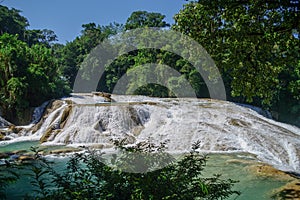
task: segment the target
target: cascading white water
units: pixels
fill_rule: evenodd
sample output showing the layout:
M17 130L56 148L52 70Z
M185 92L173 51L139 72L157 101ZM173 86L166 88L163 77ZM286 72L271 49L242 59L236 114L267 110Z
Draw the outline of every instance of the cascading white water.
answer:
M31 124L35 124L39 122L43 114L45 109L49 103L49 101L44 102L41 106L35 108L33 114Z
M87 145L97 145L100 147L107 148L111 146L111 139L126 138L129 144L144 140L148 138L155 142L160 142L168 140L168 151L184 152L189 150L193 142L201 140L201 150L205 152L248 152L256 155L259 160L266 162L282 170L300 172L300 129L296 127L271 120L264 117L249 108L239 106L233 103L222 101L206 99L194 99L190 98L182 99L167 99L153 98L141 96L122 96L114 95L113 98L116 102L111 103L99 102L95 101L92 95L82 94L77 94L72 97L63 99L65 102L48 114L39 128L35 133L31 130L23 131L23 135L30 135L39 138L44 137L45 144L65 144L78 146Z

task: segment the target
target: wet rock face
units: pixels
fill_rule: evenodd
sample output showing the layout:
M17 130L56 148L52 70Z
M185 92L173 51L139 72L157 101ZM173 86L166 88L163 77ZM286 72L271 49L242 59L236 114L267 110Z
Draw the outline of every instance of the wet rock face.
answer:
M93 95L95 100L101 102L111 102L115 101L111 98L111 94L110 93L98 92L92 92L92 96Z
M229 162L238 162L243 163L248 165L244 168L248 171L258 177L265 178L270 178L274 179L274 181L286 182L287 183L283 186L274 190L270 193L270 199L283 200L288 200L286 199L295 200L299 200L300 198L300 177L289 174L291 173L281 171L276 169L273 167L267 164L261 163L257 163L253 161L245 161L247 162L240 160L232 160Z
M275 191L273 196L271 197L278 200L299 200L300 198L300 180L295 180L291 182L282 187Z
M126 139L128 143L133 143L150 138L157 144L164 141L169 141L167 145L169 151L188 151L194 141L201 141L200 150L206 152L233 152L238 151L247 152L256 155L258 159L285 171L300 171L300 129L289 125L280 123L264 117L249 109L229 102L207 99L177 98L163 99L138 96L113 95L115 102L95 101L94 94L77 94L61 100L56 100L50 103L39 123L30 128L18 131L12 134L16 137L25 136L34 137L47 145L66 144L76 146L86 146L99 145L105 147L111 143L112 139Z
M4 132L0 132L0 141L3 141L6 135Z
M271 177L275 178L279 180L293 181L294 179L293 177L286 173L277 169L267 164L261 163L263 164L253 164L246 167L248 171L249 171L254 174L261 177Z
M18 160L22 162L29 161L33 161L35 158L35 156L33 155L22 155L18 157Z

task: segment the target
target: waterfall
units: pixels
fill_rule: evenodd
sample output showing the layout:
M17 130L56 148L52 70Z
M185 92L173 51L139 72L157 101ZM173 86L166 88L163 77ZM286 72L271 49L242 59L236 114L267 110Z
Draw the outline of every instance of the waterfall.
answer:
M37 124L30 128L21 130L17 137L21 134L23 138L30 137L38 138L46 145L64 144L74 146L81 146L85 145L103 148L111 148L113 139L125 139L130 145L148 138L157 143L168 140L168 152L185 152L189 150L192 144L197 140L201 141L201 152L245 152L254 154L260 160L270 164L281 170L299 172L300 168L300 129L294 126L274 121L263 116L249 108L224 101L205 99L183 98L153 98L141 96L124 96L113 95L114 102L110 102L95 100L92 94L75 94L71 97L55 101Z
M44 102L41 106L37 107L34 109L32 119L31 124L35 124L39 122L42 117L44 112L46 108L49 103L49 101L45 101L47 102Z

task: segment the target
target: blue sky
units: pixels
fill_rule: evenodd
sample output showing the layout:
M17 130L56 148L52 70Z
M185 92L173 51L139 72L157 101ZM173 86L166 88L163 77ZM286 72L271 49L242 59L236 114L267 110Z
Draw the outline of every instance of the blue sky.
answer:
M0 4L9 7L13 7L22 11L22 15L28 19L30 24L30 29L43 29L45 28L53 30L57 35L60 43L65 43L66 41L70 41L80 34L81 25L85 23L94 22L101 25L106 25L112 22L125 23L127 19L133 11L141 10L145 10L149 12L158 12L166 15L166 21L172 24L174 21L172 17L181 9L186 1L182 0L80 0L5 0Z

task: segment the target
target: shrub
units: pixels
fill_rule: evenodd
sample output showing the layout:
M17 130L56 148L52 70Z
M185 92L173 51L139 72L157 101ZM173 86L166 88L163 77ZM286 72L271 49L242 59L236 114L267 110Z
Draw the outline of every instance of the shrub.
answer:
M80 153L74 154L67 163L67 168L63 173L59 173L53 169L50 165L41 165L34 168L35 172L41 175L36 176L34 185L39 187L38 194L35 194L35 198L42 199L116 199L120 200L139 199L223 199L240 192L232 190L233 185L237 182L230 179L226 180L221 179L220 175L214 175L211 177L203 177L202 172L205 166L207 158L205 155L201 155L197 150L200 142L196 142L192 147L191 151L183 157L180 161L175 161L170 154L165 153L165 143L156 145L148 141L132 146L127 146L122 142L114 142L121 154L111 156L110 165L104 164L109 161L103 157L104 154L99 151L90 151L87 153ZM52 176L53 190L46 187L47 186L45 174L47 174L47 179ZM44 182L40 177L44 177Z

